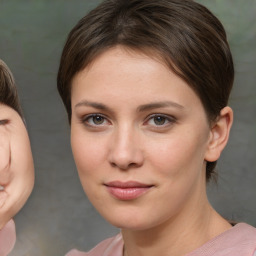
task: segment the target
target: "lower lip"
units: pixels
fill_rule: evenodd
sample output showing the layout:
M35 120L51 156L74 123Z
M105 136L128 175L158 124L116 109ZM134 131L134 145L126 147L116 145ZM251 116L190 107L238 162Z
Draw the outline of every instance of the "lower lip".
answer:
M142 187L124 188L107 186L107 188L110 194L114 197L120 200L128 201L129 200L133 200L141 196L146 193L146 192L150 190L151 187Z

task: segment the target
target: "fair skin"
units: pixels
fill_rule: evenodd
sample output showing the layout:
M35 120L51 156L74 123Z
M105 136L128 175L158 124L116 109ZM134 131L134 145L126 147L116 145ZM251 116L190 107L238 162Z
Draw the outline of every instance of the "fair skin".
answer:
M28 198L32 190L34 183L34 168L29 138L24 124L18 113L14 110L6 105L0 104L0 177L0 229L20 210Z
M209 123L201 101L191 88L160 61L140 53L120 47L115 47L105 52L98 57L88 66L77 74L72 81L71 100L72 107L71 130L71 142L73 153L83 188L92 203L105 219L114 225L121 228L125 245L125 255L145 256L160 255L181 256L193 250L215 236L230 228L229 224L213 210L207 199L205 176L206 161L216 161L227 142L229 132L232 122L232 110L228 107L224 108L217 122L213 124Z

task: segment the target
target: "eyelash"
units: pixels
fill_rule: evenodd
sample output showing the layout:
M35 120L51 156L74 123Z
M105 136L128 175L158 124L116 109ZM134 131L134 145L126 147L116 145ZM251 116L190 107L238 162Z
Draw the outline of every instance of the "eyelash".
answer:
M143 125L147 125L148 123L151 127L152 126L157 129L160 128L165 128L175 123L176 122L176 118L175 117L163 114L152 114L147 117L145 123L144 121ZM95 128L95 127L99 128L106 125L106 123L107 121L109 125L112 122L108 121L108 118L101 114L90 114L81 118L81 122L86 126ZM154 121L155 118L159 118L163 119L158 121L163 121L163 124L156 124ZM96 124L94 119L96 118L99 118L100 123ZM150 125L149 123L152 119L154 123ZM90 123L90 119L92 123Z

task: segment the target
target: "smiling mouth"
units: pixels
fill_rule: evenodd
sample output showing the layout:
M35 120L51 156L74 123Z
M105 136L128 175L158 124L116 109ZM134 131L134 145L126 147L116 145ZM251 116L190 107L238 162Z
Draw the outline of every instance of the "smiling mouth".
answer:
M119 200L127 201L129 200L133 200L138 198L150 190L150 189L155 186L151 185L145 184L134 181L123 182L117 181L113 181L103 185L107 186L106 187L109 193L115 198Z

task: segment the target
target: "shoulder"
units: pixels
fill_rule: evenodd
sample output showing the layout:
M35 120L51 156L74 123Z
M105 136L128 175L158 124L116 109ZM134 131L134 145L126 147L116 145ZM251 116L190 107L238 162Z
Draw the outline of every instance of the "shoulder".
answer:
M234 256L238 255L241 256L256 256L256 228L252 226L245 223L239 223L232 228L225 238L225 236L223 236L223 242L228 244L230 249L234 252Z
M66 256L122 256L123 246L123 242L121 234L118 234L117 236L109 238L101 242L88 252L83 252L76 250L75 249L70 251Z
M234 240L240 241L246 243L246 242L250 244L256 248L256 228L248 224L244 223L239 223L231 229L230 235L234 237L236 239Z
M243 223L239 223L232 228L216 237L205 244L193 252L186 256L213 256L211 255L218 256L256 256L256 228L247 224Z

